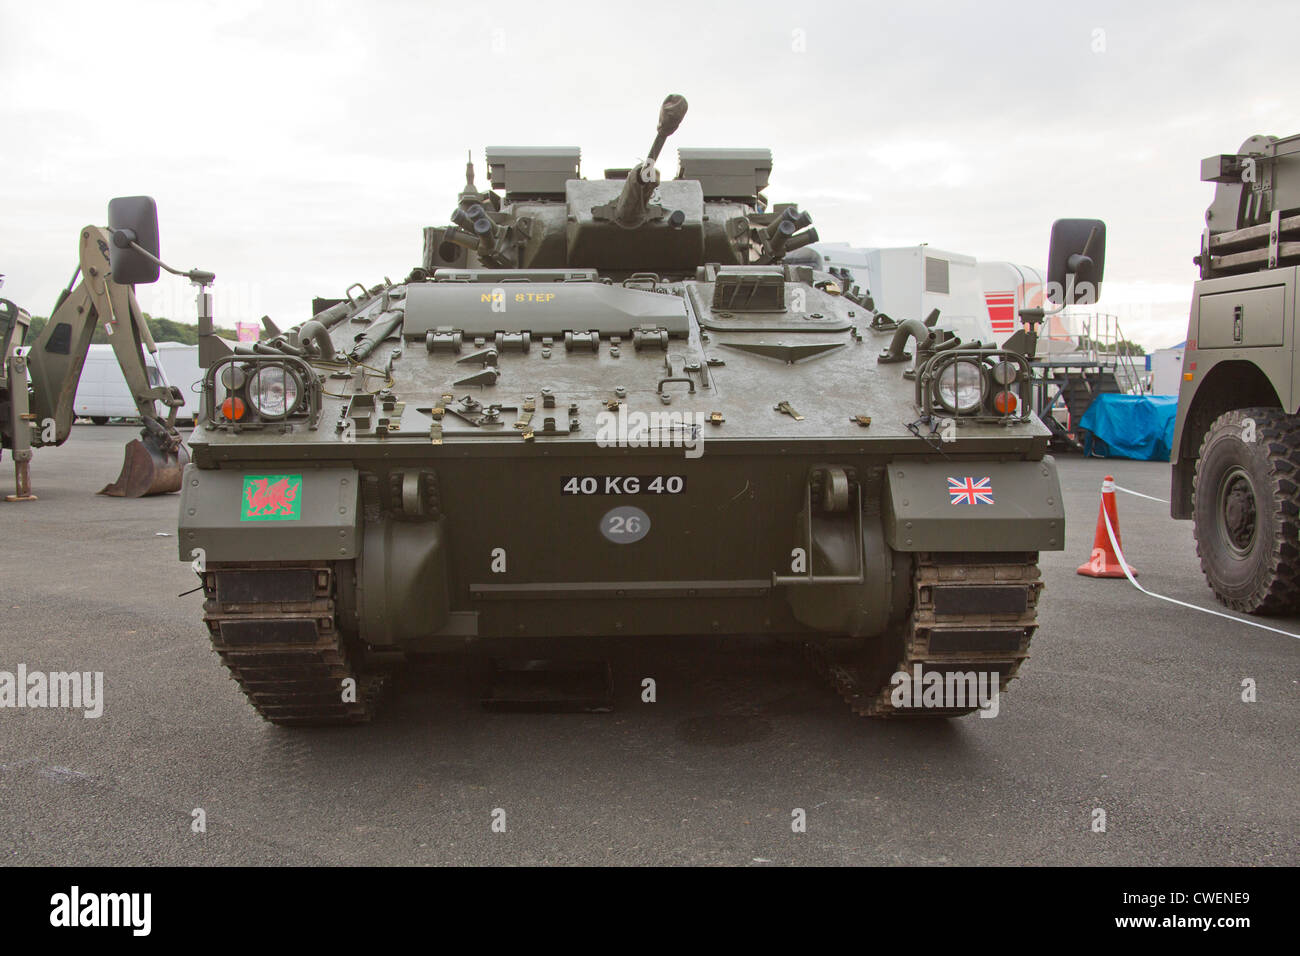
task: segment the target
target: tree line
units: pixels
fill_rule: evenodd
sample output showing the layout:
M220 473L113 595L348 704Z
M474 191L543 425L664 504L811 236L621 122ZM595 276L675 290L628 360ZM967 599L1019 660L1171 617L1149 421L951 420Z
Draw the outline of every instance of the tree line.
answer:
M177 322L166 318L154 318L145 312L144 317L155 342L177 342L195 346L198 342L198 324ZM28 342L34 341L48 321L47 317L32 316ZM109 340L102 325L97 325L92 338L92 344L108 344ZM218 336L233 341L238 338L235 330L217 327L215 331Z

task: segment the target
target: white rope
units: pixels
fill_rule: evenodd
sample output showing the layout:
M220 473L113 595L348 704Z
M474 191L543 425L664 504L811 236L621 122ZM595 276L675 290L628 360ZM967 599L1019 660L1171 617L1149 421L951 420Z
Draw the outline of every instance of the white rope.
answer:
M1294 638L1300 639L1300 635L1251 620L1184 602L1149 591L1137 582L1131 573L1119 545L1107 512L1103 505L1101 512L1110 542L1125 576L1133 586L1146 595L1180 606Z
M1141 493L1116 485L1114 485L1114 489L1131 495L1165 504L1169 503L1167 499L1158 498Z

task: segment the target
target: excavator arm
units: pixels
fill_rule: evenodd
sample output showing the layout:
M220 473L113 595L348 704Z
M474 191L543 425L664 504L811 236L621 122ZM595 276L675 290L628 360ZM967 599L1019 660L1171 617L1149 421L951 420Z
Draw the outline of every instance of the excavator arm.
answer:
M175 424L176 413L185 402L179 390L164 381L155 386L149 382L145 352L158 352L131 285L115 282L110 267L110 231L89 225L81 231L78 270L72 285L62 293L46 326L28 348L11 348L5 357L3 386L6 393L3 445L14 449L18 501L32 499L27 471L31 448L64 443L71 432L77 387L96 327L104 327L144 426L140 438L128 443L121 476L99 493L114 496L137 497L179 490L181 470L189 458ZM159 415L158 404L163 405L165 418Z
M39 421L54 422L53 441L35 435L32 445L61 444L67 439L74 417L74 402L78 383L94 332L102 324L142 420L158 420L157 402L167 408L167 425L174 428L175 411L185 403L175 387L149 384L144 350L158 352L131 287L113 282L109 269L108 250L111 235L102 228L89 226L82 230L79 263L80 280L70 292L62 293L53 315L34 343L28 361L33 390L31 408Z

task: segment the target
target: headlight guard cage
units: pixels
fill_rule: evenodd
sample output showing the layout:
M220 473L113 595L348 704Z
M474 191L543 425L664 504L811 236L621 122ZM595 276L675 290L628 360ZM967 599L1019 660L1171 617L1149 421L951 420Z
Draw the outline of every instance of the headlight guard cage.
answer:
M915 375L916 401L923 417L931 417L937 411L945 415L952 415L964 422L981 422L1010 424L1027 422L1031 419L1032 371L1026 358L1017 352L994 348L958 348L937 351L925 360ZM985 387L978 408L972 413L956 414L937 404L934 398L935 388L944 370L957 361L967 361L979 364ZM1010 414L998 413L988 406L993 394L1014 389L1017 396L1017 412ZM1006 386L997 386L990 374L991 368L1003 360L1016 366L1017 374L1014 382Z
M309 429L314 430L318 427L322 409L322 389L319 376L309 364L299 357L286 354L236 354L219 357L205 372L202 384L203 414L207 427L227 429L237 432L242 430L286 424L301 420L305 413ZM305 392L298 411L291 417L271 420L231 421L221 418L219 412L220 404L217 400L217 387L221 370L232 365L253 367L245 369L245 381L250 380L257 366L281 365L291 369L303 385Z

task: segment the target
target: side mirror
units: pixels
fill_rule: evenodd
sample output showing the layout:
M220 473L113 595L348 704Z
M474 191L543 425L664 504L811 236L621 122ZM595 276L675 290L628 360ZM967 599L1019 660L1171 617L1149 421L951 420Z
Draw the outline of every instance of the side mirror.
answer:
M111 275L114 281L124 285L146 284L157 281L161 270L158 261L160 251L156 201L147 196L113 198L108 205L108 227L113 235L109 253ZM131 244L136 243L146 251L147 256Z
M1052 303L1070 305L1095 303L1099 298L1104 269L1106 228L1104 221L1093 219L1060 219L1053 224L1049 248L1047 296Z

